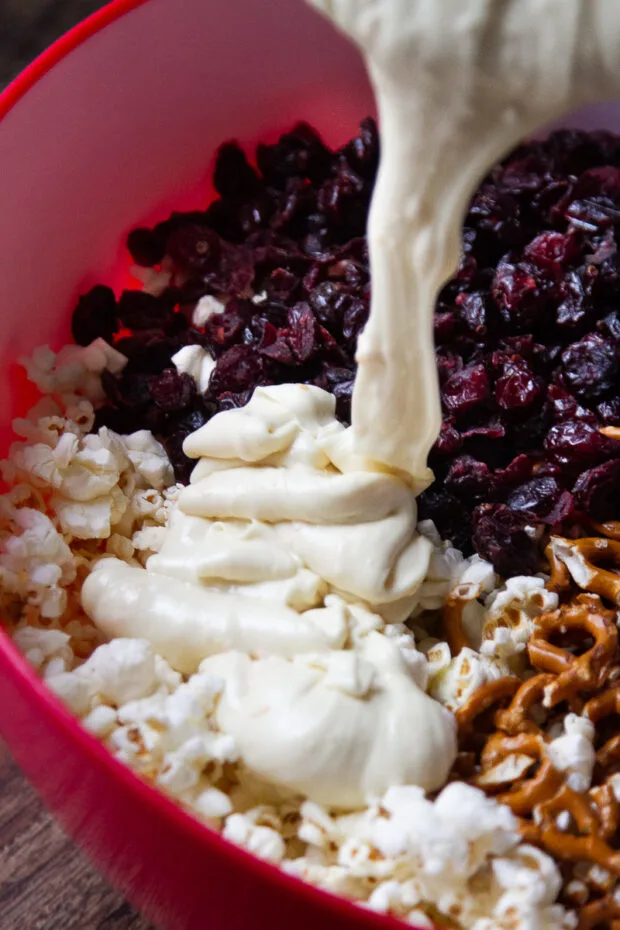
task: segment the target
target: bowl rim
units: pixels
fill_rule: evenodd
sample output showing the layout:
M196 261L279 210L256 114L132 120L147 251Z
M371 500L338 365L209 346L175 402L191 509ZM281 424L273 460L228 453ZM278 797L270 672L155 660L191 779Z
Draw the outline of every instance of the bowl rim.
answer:
M172 820L180 831L194 836L213 851L229 858L231 866L254 871L256 877L275 887L281 886L297 893L301 905L304 899L338 916L355 920L360 927L376 928L403 927L403 920L375 912L352 900L344 898L287 873L278 866L270 863L228 840L195 817L161 791L140 778L135 772L114 757L104 744L87 731L31 667L0 624L0 652L18 683L30 690L45 707L47 713L90 757L92 763L123 783L133 797L165 819ZM0 123L29 91L68 55L101 31L151 0L111 0L107 4L78 23L49 46L12 80L0 94Z

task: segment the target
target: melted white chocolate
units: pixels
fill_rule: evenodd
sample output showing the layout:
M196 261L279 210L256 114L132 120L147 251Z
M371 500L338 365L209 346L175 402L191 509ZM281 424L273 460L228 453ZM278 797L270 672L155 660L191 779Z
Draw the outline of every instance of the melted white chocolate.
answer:
M463 216L476 184L493 163L526 135L573 106L612 95L620 84L620 4L615 0L308 0L336 23L361 48L375 92L381 131L381 158L368 224L372 293L370 318L358 344L358 370L353 393L353 423L356 449L412 476L415 487L421 488L432 479L426 460L440 429L441 415L433 345L433 310L438 290L457 269Z

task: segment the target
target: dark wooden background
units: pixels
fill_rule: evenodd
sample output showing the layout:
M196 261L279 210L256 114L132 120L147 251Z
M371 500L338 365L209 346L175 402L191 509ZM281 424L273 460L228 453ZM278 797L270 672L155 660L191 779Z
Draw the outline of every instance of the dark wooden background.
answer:
M0 930L152 930L151 926L128 905L87 862L49 816L35 793L21 774L4 745L0 741ZM0 89L43 49L75 23L103 5L99 0L0 0Z

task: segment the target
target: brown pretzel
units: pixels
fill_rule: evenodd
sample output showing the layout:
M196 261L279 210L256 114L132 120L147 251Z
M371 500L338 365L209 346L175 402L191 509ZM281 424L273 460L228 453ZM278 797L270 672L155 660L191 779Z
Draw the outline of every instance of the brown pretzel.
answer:
M525 682L522 682L508 707L504 710L500 710L496 716L497 726L505 732L512 735L523 732L540 733L540 727L531 717L532 709L537 705L542 705L546 689L554 683L556 677L551 674L539 674Z
M611 686L585 704L583 714L596 725L606 717L616 714L620 716L620 685ZM602 769L606 771L620 763L620 734L615 734L597 750L596 756L597 762Z
M557 557L552 540L547 546L544 551L549 564L549 572L550 576L546 586L549 591L559 594L569 589L571 585L571 576L565 563Z
M500 705L514 696L523 682L515 676L507 676L486 684L477 689L464 705L457 709L455 713L459 735L461 739L470 735L473 731L476 718L496 705Z
M498 801L510 807L513 813L522 817L531 815L535 807L555 793L560 787L563 781L563 774L557 771L545 756L545 740L541 734L521 733L515 736L508 736L498 732L489 739L481 756L482 772L472 780L472 784L489 790L492 786L488 778L489 772L510 757L524 760L523 776L532 765L539 763L538 771L529 778L517 776L512 787L497 796ZM497 782L493 787L500 787Z
M580 912L577 930L593 930L598 927L607 927L611 930L620 930L620 902L616 901L613 895L610 894L598 900L590 902L583 907Z
M603 838L610 839L615 835L620 825L620 807L616 798L612 785L607 782L604 784L591 788L588 794L596 806L598 812L600 824L600 831Z
M616 685L607 689L589 700L585 705L583 711L583 715L596 724L606 717L615 714L620 714L620 685Z
M598 523L590 519L588 523L596 533L614 540L620 541L620 521L610 521L602 523Z
M546 553L550 563L551 571L550 584L556 585L551 590L563 590L566 586L566 578L569 574L579 586L592 593L598 594L616 604L620 605L620 576L618 572L602 568L599 564L602 561L611 562L620 568L620 541L610 538L604 538L596 536L572 540L561 537L554 537L547 548ZM554 540L564 543L579 556L587 575L587 581L583 584L574 576L563 562L554 552ZM564 564L564 570L559 566Z
M528 653L531 663L538 669L556 674L557 678L545 689L544 706L552 707L564 700L573 697L579 690L593 691L603 686L618 655L618 633L614 612L603 608L598 598L587 593L577 597L575 602L540 616L537 620L535 629L528 644ZM549 639L554 635L565 635L570 632L584 633L594 638L594 645L579 657L567 650L552 644Z
M443 632L453 657L457 656L463 648L468 648L470 644L463 625L463 615L466 605L477 598L480 593L480 586L473 584L461 584L452 590L446 600L443 610Z
M593 801L588 795L579 794L565 784L551 797L538 805L538 813L540 820L540 836L545 849L555 857L576 862L589 862L597 864L615 875L620 877L620 853L613 850L603 838L602 831L601 817ZM556 823L557 816L564 811L568 811L579 832L578 835L560 830Z

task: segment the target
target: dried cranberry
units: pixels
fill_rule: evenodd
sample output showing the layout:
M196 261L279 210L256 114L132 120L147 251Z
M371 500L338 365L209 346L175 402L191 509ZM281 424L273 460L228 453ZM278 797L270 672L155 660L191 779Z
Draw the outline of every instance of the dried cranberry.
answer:
M506 364L502 375L495 383L495 398L500 408L507 411L511 411L532 405L542 394L544 390L544 385L541 379L534 377L526 362L520 361L511 361Z
M231 141L220 146L217 155L213 178L214 187L221 196L236 199L253 196L262 186L256 170L250 165L244 152L236 141Z
M454 546L468 555L472 548L471 537L471 509L467 507L457 498L444 490L437 490L431 487L418 498L419 516L421 520L432 520L443 539L451 541Z
M320 351L320 336L318 324L308 304L303 302L295 305L289 313L289 339L292 350L298 360L303 363Z
M524 263L515 265L509 262L503 261L498 264L492 287L492 294L499 308L502 319L516 331L523 331L535 323L540 313L544 312L547 302L546 296L540 287L539 282L532 266Z
M503 504L482 504L475 509L473 515L473 543L479 555L493 564L496 570L502 577L507 578L521 574L533 574L538 570L539 556L537 544L531 533L526 529L530 522L528 517L511 509Z
M165 412L178 412L187 408L196 395L196 384L193 378L188 374L179 372L171 368L163 371L151 384L151 394L156 405Z
M597 408L597 412L603 422L607 425L620 426L620 397L616 397L610 400L602 402Z
M173 311L174 305L167 295L156 297L139 290L124 290L120 297L118 305L118 314L124 326L136 330L156 329L162 326Z
M484 335L486 331L487 313L485 296L480 292L475 292L471 293L462 293L457 296L455 303L457 312L459 317L466 325L468 329L480 335Z
M250 302L245 300L230 300L222 313L214 314L205 322L205 335L211 347L228 348L241 340L244 330L250 319L252 311L252 306Z
M254 388L260 381L263 371L261 357L256 354L250 346L242 345L235 345L223 353L218 359L210 381L209 393L219 394L224 391L235 393Z
M620 377L620 350L596 333L592 333L570 346L562 353L563 375L566 385L581 398L587 401L597 400L617 385Z
M443 385L442 394L443 403L449 412L457 414L462 413L487 400L490 395L490 387L488 377L484 366L480 364L465 368L452 374Z
M556 479L552 477L536 477L517 488L508 496L506 503L513 510L525 514L534 519L543 519L551 513L558 501L562 491Z
M195 224L182 226L171 233L166 242L166 250L168 255L181 270L193 274L198 273L205 274L216 267L221 251L220 239L216 232L206 226Z
M454 418L446 418L442 423L439 436L436 441L432 450L435 455L442 456L448 456L453 455L460 450L463 444L463 440L460 434L454 425Z
M78 345L86 346L96 339L101 338L111 343L115 332L118 326L116 300L114 293L110 288L102 285L96 285L89 291L80 297L72 315L71 329L73 338Z
M333 156L320 137L311 127L304 123L298 123L291 132L283 135L275 145L258 144L257 153L257 164L266 183L273 188L284 189L287 178L294 177L308 178L314 182L319 182L325 177L330 168Z
M585 471L577 480L573 488L575 503L578 508L600 522L620 519L620 459L617 458Z
M464 455L455 459L451 465L444 482L446 489L452 494L469 503L493 499L494 493L494 480L488 466L483 462L479 461L468 455Z
M597 462L611 455L620 456L620 443L603 436L594 426L582 420L568 420L551 427L544 442L545 449L558 464L569 466L578 469Z
M342 151L348 162L355 170L366 179L370 181L374 181L379 159L379 139L376 122L371 118L367 118L361 121L359 135L344 147Z
M157 233L157 231L144 228L136 228L129 233L126 243L128 249L134 262L138 265L146 267L151 267L161 262L165 253L165 236Z
M576 260L579 254L580 248L579 242L574 234L566 234L550 231L539 234L525 247L524 256L541 269L549 271L552 275L559 275L565 270L567 265Z

